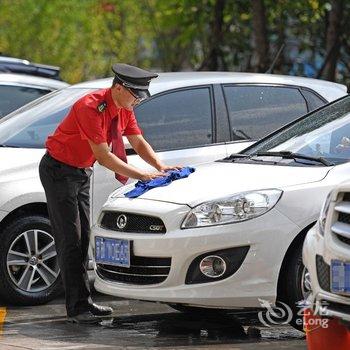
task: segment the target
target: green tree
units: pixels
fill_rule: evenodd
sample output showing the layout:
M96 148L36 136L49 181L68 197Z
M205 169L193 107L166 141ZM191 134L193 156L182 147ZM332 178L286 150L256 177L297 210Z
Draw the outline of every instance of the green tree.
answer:
M111 75L110 67L113 62L124 62L162 71L201 70L263 71L270 65L274 55L282 44L286 46L276 65L275 72L283 73L296 72L303 76L306 62L326 78L346 82L349 78L350 62L350 29L346 21L350 13L350 2L343 0L136 0L0 0L0 52L36 62L56 65L62 67L62 77L70 83ZM335 41L336 55L330 54ZM340 12L338 4L342 5Z
M136 19L141 17L141 9L137 2L127 1L110 1L110 2L91 0L78 1L70 0L1 0L0 33L0 51L13 56L26 58L32 61L56 65L62 67L62 77L72 83L83 80L111 75L110 66L112 62L122 61L136 64L143 48L140 38L138 24Z

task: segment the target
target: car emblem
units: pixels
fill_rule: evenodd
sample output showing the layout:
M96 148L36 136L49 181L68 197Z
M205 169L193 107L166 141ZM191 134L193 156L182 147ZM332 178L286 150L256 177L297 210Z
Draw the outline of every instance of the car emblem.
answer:
M127 222L127 217L123 214L122 214L118 216L117 221L117 226L119 229L123 229L126 226Z
M164 226L162 225L152 225L148 228L152 231L160 231L162 230Z

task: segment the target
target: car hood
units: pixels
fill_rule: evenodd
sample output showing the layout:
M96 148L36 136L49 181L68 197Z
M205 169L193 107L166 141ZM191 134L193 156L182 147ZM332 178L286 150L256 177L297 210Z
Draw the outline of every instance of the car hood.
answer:
M38 165L44 153L45 153L45 149L38 149L16 148L0 147L0 157L1 161L0 166L0 182L9 181L14 181L21 178L26 178L31 177L38 176Z
M315 166L311 167L283 166L248 164L236 163L216 162L203 165L197 167L195 172L191 174L188 178L177 180L165 187L160 187L152 189L137 198L141 199L154 200L182 204L186 204L192 207L205 201L226 196L244 191L275 188L280 189L290 186L320 181L325 177L331 168ZM134 188L134 185L128 185L116 191L110 199L118 197L124 197L124 194Z

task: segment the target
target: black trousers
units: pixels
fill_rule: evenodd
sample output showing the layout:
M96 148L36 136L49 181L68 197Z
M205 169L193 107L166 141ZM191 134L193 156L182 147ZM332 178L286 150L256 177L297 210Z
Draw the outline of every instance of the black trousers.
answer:
M56 160L46 153L41 160L39 167L40 178L46 194L48 210L53 233L55 238L56 249L58 256L58 261L65 291L67 315L71 317L88 310L91 303L92 303L87 272L89 239L90 233L90 178L92 171L91 167L83 169L70 166Z

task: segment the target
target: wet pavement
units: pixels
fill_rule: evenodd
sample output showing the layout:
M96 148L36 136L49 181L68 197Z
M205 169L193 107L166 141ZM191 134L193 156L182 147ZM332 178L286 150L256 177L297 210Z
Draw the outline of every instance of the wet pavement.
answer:
M62 298L45 305L34 307L7 307L5 322L0 329L0 350L9 350L32 349L38 350L75 349L101 350L122 349L228 349L307 349L304 334L286 325L271 328L262 326L259 321L255 312L238 312L233 315L214 314L203 316L184 314L174 310L167 305L122 299L118 299L96 294L93 299L101 304L112 306L115 310L113 317L106 318L99 326L85 326L66 323L64 302Z

